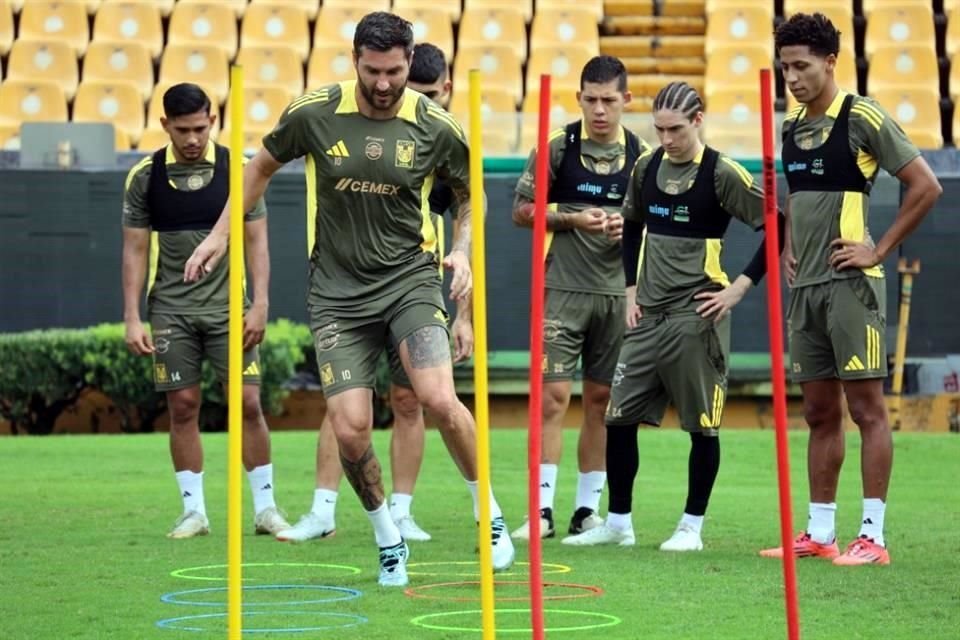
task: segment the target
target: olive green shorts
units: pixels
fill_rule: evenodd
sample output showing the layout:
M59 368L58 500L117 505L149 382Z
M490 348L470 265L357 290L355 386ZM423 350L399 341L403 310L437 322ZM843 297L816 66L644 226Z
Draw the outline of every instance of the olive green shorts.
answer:
M349 312L343 310L319 306L310 307L309 312L322 388L325 395L330 396L351 388L374 388L377 363L383 350L389 346L392 352L391 369L396 374L395 365L402 371L397 353L401 342L417 330L427 326L441 326L446 334L449 355L449 333L447 327L447 315L442 299L440 279L436 279L401 291L392 292Z
M194 386L201 382L203 358L208 358L220 381L225 384L228 378L229 312L224 311L205 314L190 315L184 314L149 313L149 319L155 351L153 355L155 388L159 391L170 391ZM254 347L243 354L243 384L260 384L260 364L258 347Z
M674 313L645 315L634 329L628 330L618 360L605 420L608 426L646 424L660 426L669 401L676 407L684 431L715 435L721 424L726 393L730 338L730 316L717 324L690 311Z
M584 378L607 385L612 382L625 330L625 296L575 292L553 289L547 289L546 296L543 331L544 335L543 376L546 381L571 380L581 359Z
M838 378L842 380L885 378L887 374L886 330L886 295L884 278L861 276L793 289L788 310L788 329L790 348L792 380L798 382Z

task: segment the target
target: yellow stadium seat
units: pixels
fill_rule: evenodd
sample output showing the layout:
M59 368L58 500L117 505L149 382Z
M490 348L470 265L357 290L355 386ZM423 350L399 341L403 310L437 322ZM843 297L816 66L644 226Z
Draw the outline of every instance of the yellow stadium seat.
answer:
M168 17L172 12L177 0L104 0L100 8L113 4L129 4L148 5L158 10L163 17Z
M715 11L733 8L738 9L747 6L755 6L763 9L768 12L771 22L774 17L774 2L758 2L750 0L705 0L703 4L705 15L709 16Z
M153 152L167 145L170 141L169 136L166 131L161 128L157 120L155 127L145 129L136 146L138 150L145 152Z
M533 49L530 56L527 69L526 81L527 93L539 87L541 74L551 74L551 86L575 91L579 89L580 76L583 68L592 56L584 50L579 48L570 48L563 45L544 45Z
M574 92L551 86L551 107L549 116L550 131L582 117L582 112ZM529 89L524 98L521 115L521 136L519 152L525 154L536 145L539 116L539 109L540 95L539 88Z
M160 9L145 2L124 4L112 3L108 1L99 10L95 17L94 28L94 42L138 43L146 46L154 60L158 59L163 50L164 38Z
M137 141L144 130L145 122L145 115L144 103L138 87L134 83L118 82L83 81L78 88L73 108L73 122L103 122L112 123L116 129L123 131L129 139L128 145Z
M229 79L227 58L222 48L212 45L184 45L168 44L164 51L160 67L159 82L169 84L184 82L191 82L207 88L212 93L211 97L216 105L222 104L228 91Z
M262 146L262 140L272 129L256 129L245 127L243 133L243 153L251 155L257 153ZM215 141L219 144L229 147L231 142L231 132L229 128L225 128L215 136Z
M356 77L352 56L352 44L338 44L318 45L314 47L309 60L307 76L307 91L314 90L322 86L346 80L350 80Z
M868 91L890 88L906 87L935 88L939 85L939 72L935 50L927 46L914 45L905 47L887 46L877 48L871 58L867 80Z
M709 14L706 31L705 50L708 59L716 48L726 45L760 45L768 48L770 58L773 58L773 23L771 13L763 3L751 3L738 7L722 7Z
M258 5L275 6L288 6L296 8L303 11L309 21L315 20L319 10L320 0L251 0L250 6Z
M166 92L174 83L158 83L148 105L147 114L147 130L161 128L160 118L164 116L163 97ZM219 115L219 110L218 105L214 98L213 92L207 87L200 85L208 97L211 101L211 113ZM219 117L212 128L214 132L219 131L220 127Z
M363 9L355 8L333 7L324 4L320 10L314 29L314 47L338 44L346 44L352 48L353 37L357 24L366 13Z
M290 48L298 54L299 58L298 64L302 65L307 60L310 49L310 36L308 23L304 11L293 7L285 6L254 5L248 9L242 24L241 35L242 46L268 46L278 48Z
M960 13L960 0L943 0L943 7L944 13L948 20L957 17Z
M233 11L228 5L210 3L177 4L171 14L168 32L168 45L204 45L215 46L223 50L228 60L232 60L236 54L238 41L237 24Z
M364 14L376 11L390 11L390 0L322 0L322 7L351 8L359 9Z
M458 23L462 13L460 0L394 0L393 5L393 11L399 13L409 9L432 8L441 10L448 14L451 22Z
M189 4L220 4L228 6L229 8L233 10L237 18L243 17L247 8L247 0L214 0L212 3L211 0L178 0L178 3L182 5Z
M932 47L936 41L932 8L928 2L926 5L918 5L905 9L884 6L875 8L867 22L864 51L868 61L878 47L888 45L903 47L909 45L918 45Z
M952 66L956 66L958 62L956 53L960 53L960 11L955 11L948 19L945 37L945 47L947 56L952 62ZM957 5L960 6L960 0Z
M414 8L410 9L395 10L394 12L413 24L414 42L430 42L442 50L448 61L453 59L454 49L454 40L452 23L447 13L440 9L426 8Z
M237 59L237 63L245 68L245 75L244 79L247 87L281 86L292 96L300 95L304 88L304 76L303 67L297 53L292 49L284 47L256 46L248 46L241 46Z
M938 90L934 88L924 89L903 89L889 88L870 92L871 97L877 100L897 121L911 140L919 147L927 149L939 149L943 144Z
M488 90L503 90L513 97L514 105L519 104L523 91L523 83L522 64L514 49L505 43L481 47L461 47L454 62L454 73L453 84L455 89L459 88L465 92L468 82L468 71L477 68L481 73L484 92Z
M8 63L7 78L26 81L46 80L58 83L68 100L72 100L79 81L78 63L73 49L65 42L57 40L46 42L18 39L13 44Z
M757 124L741 126L735 126L715 127L709 123L705 128L703 134L703 139L705 143L731 157L738 158L753 158L762 156L762 141L758 120Z
M260 131L273 129L277 123L281 115L291 101L291 96L281 87L263 87L261 88L245 88L244 93L244 130L248 129ZM232 123L230 117L230 101L228 98L225 110L224 130L230 129Z
M483 154L510 154L515 151L517 144L517 128L518 122L515 96L499 88L485 86L481 96L482 148ZM464 83L459 91L455 90L451 102L451 111L466 130L470 126L469 107L469 91Z
M88 16L84 4L69 2L61 2L57 0L34 0L24 5L20 14L18 39L48 41L55 39L68 44L78 57L83 55L89 42Z
M918 7L922 10L930 10L932 4L931 0L862 0L862 15L869 20L873 12L878 9L897 8L902 8L907 10L911 10ZM944 5L948 4L949 0L945 0Z
M750 125L754 126L758 136L759 135L760 117L760 98L759 93L754 87L745 87L741 88L719 88L707 94L705 108L709 116L709 127L720 129L730 126L736 127Z
M67 122L67 100L59 83L43 80L32 81L8 79L0 85L0 124L15 125L25 122Z
M83 81L125 81L135 83L141 94L141 100L145 103L152 93L154 81L152 60L149 51L145 46L134 41L125 43L117 43L94 41L90 45L84 59L83 72Z
M706 60L706 69L704 74L705 92L708 95L717 89L721 90L733 87L747 87L759 92L759 70L763 68L770 68L773 63L768 47L761 45L753 45L748 44L717 47Z
M952 126L953 132L954 145L960 148L960 109L954 107L954 114Z
M571 10L555 11L538 8L532 22L530 42L532 50L542 45L562 45L566 47L582 47L592 56L599 54L599 31L593 14L586 10Z
M0 124L0 150L20 150L19 131L19 125L5 124Z
M4 57L8 54L14 39L14 32L13 11L11 5L5 0L0 0L0 56Z
M516 7L503 6L490 8L465 10L461 19L458 44L461 50L471 48L493 45L505 45L512 48L521 62L527 59L527 37L525 21L522 12Z
M572 10L576 9L590 12L594 17L597 24L602 21L604 14L604 4L602 0L537 0L536 7L537 12L547 10L551 11L558 10Z
M960 98L960 57L956 57L951 64L949 79L949 95L955 102L955 112L960 114L960 103L956 103Z
M485 10L507 8L518 9L523 16L526 23L530 22L533 16L533 0L465 0L464 7L464 12L475 10Z

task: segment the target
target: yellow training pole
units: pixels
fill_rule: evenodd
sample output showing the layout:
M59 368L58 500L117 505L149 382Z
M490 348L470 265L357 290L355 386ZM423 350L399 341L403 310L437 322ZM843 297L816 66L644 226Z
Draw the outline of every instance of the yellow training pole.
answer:
M469 135L470 153L469 158L472 249L473 294L473 313L475 346L474 357L474 375L479 505L479 549L483 640L495 640L495 629L490 490L490 453L488 387L488 360L485 257L484 206L480 76L478 70L470 69L469 74Z
M243 71L241 66L232 66L229 106L231 122L229 188L230 217L229 266L229 361L228 392L228 640L240 640L242 632L242 494L242 373L243 351L243 283L244 268L243 179Z
M909 264L906 258L900 258L898 262L898 272L902 275L898 327L896 339L894 362L894 374L892 384L892 397L889 404L891 428L895 431L900 431L901 425L902 394L910 311L911 305L913 277L920 272L920 260L915 260Z

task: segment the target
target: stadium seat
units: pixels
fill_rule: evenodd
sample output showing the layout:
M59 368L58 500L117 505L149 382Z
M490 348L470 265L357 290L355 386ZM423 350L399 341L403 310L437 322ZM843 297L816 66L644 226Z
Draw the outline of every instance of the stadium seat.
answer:
M465 0L464 7L464 12L475 10L485 10L507 8L518 9L527 24L531 21L533 14L533 0Z
M95 17L94 28L94 42L124 43L135 42L146 46L154 60L159 59L164 47L164 35L159 8L145 2L124 4L112 3L108 1L99 10Z
M157 9L163 17L168 17L172 12L177 0L103 0L100 11L107 5L116 4L123 4L146 5L151 6Z
M953 58L950 69L949 82L949 94L951 98L955 103L955 112L960 113L960 104L956 104L959 99L960 101L960 56Z
M939 87L938 66L935 50L928 46L913 45L904 47L886 46L876 49L870 61L867 85L869 91L890 88L908 87L935 88Z
M353 8L361 10L363 14L365 14L376 11L390 11L391 0L322 0L321 7Z
M89 41L88 16L84 4L51 0L33 0L25 4L20 14L18 34L18 40L48 41L56 40L66 43L71 47L77 57L83 56Z
M0 150L19 150L20 146L19 135L19 125L4 124L0 124Z
M61 2L67 2L81 5L87 13L89 15L94 15L100 6L102 0L57 0ZM25 3L21 0L20 5Z
M138 141L145 127L145 115L144 103L137 85L127 82L117 82L85 81L79 85L73 107L73 122L103 122L112 123L116 129L123 131L128 138L127 146Z
M262 146L262 139L269 133L271 129L254 129L246 126L243 131L243 152L250 155L257 153ZM225 128L216 135L215 140L218 144L229 147L231 143L231 131Z
M948 18L945 39L945 49L947 56L955 67L957 63L957 54L960 53L960 11L954 11L952 15ZM960 6L960 1L957 5Z
M933 16L931 7L929 3L905 9L884 6L876 8L871 14L867 22L864 50L868 62L875 50L881 46L890 45L902 47L909 45L932 46L936 41Z
M304 12L308 20L312 21L316 19L319 10L320 0L251 0L250 6L258 5L277 6L290 6L299 9Z
M733 87L748 87L756 91L759 83L759 69L771 67L773 63L768 47L761 45L746 45L718 46L706 61L706 69L704 74L705 92L709 96L713 91L727 89Z
M177 3L171 15L168 31L168 45L200 45L215 46L223 50L228 60L232 60L236 54L238 46L237 22L232 9L227 5L212 3L197 3L187 4Z
M492 45L505 45L512 48L521 62L527 60L527 38L525 22L522 12L516 7L505 6L488 8L465 10L461 19L458 44L459 50Z
M960 147L960 109L955 106L954 110L954 114L952 126L953 130L953 139L955 147Z
M353 64L352 53L352 44L343 43L318 45L314 47L309 60L307 76L307 90L314 90L322 86L346 80L350 80L356 77Z
M161 82L156 85L152 96L148 105L147 116L147 132L151 129L161 129L160 118L164 116L163 97L165 93L174 83L165 83ZM211 101L211 113L219 115L219 110L218 105L214 98L213 92L207 87L200 85ZM213 131L219 131L221 124L219 116L213 127Z
M755 127L755 131L759 133L760 117L760 107L759 94L753 87L733 88L724 88L720 87L707 95L705 107L709 115L709 126L720 129L730 126L736 127L740 126L751 125Z
M392 10L397 13L412 9L429 8L433 8L441 10L447 13L452 23L459 23L462 13L460 0L394 0Z
M211 93L211 97L216 105L222 104L228 91L229 77L227 57L222 48L212 45L186 45L168 44L164 51L160 67L159 82L170 85L182 82L191 82L207 88Z
M79 80L79 75L77 59L73 49L67 42L56 40L45 42L19 39L14 42L8 61L7 79L28 81L45 80L55 82L61 87L68 101L73 99Z
M219 4L228 6L229 8L233 10L237 18L242 18L244 15L248 5L246 0L178 0L178 4L184 5L189 4Z
M153 90L154 78L153 66L150 53L145 46L137 42L117 43L93 41L88 48L83 67L83 81L127 81L137 85L144 103L148 100Z
M414 42L429 42L435 45L443 51L448 61L453 59L454 49L454 39L452 23L447 13L440 9L426 8L418 8L414 9L395 10L396 14L413 23Z
M577 9L557 11L543 9L538 6L532 22L530 41L531 49L535 49L542 45L563 45L567 47L582 47L592 56L599 54L599 33L594 15L590 11Z
M903 89L889 88L870 92L871 97L877 100L898 122L910 138L918 147L926 149L940 149L943 145L939 99L939 93L935 88L923 89Z
M241 36L242 47L253 46L267 46L279 48L284 47L293 49L299 55L299 64L306 62L310 51L310 39L309 26L303 10L288 6L253 5L248 9L242 23Z
M738 7L722 7L708 15L705 45L705 52L708 59L716 48L726 45L756 45L768 47L768 57L773 59L773 39L771 35L773 28L773 17L768 3L752 3Z
M152 152L162 147L166 146L169 142L169 135L162 129L157 120L155 127L145 129L138 142L137 149L146 152Z
M544 45L533 49L530 56L527 69L526 81L527 93L540 86L540 74L551 74L551 86L561 90L574 91L579 89L580 74L585 64L592 56L583 49L579 48L572 48L562 45Z
M536 4L536 11L538 12L546 10L550 11L561 10L582 10L590 12L594 17L597 24L602 21L604 14L604 4L602 0L538 0Z
M932 4L931 0L862 0L862 15L869 20L873 12L878 9L897 8L901 8L907 10L911 10L919 7L922 10L930 10ZM945 0L945 4L950 1Z
M714 12L719 10L734 9L738 9L748 5L753 6L760 6L766 10L769 10L771 22L774 16L774 2L755 2L740 0L703 0L702 5L704 9L705 15L709 16Z
M539 87L529 88L524 98L521 115L521 136L519 152L525 155L536 145L537 139L538 119L540 95ZM550 129L557 128L582 117L582 112L573 91L557 88L552 85L551 92Z
M43 80L32 81L7 79L0 86L0 124L19 126L22 122L67 122L67 100L59 83Z
M453 64L453 87L462 91L468 86L468 73L470 69L478 69L481 73L484 91L491 90L503 90L513 97L514 109L519 103L523 93L523 83L522 64L514 49L506 43L481 47L465 47L461 45Z
M0 57L6 57L12 45L14 38L14 27L12 6L5 0L0 0Z
M245 88L244 93L244 130L248 129L260 131L268 131L273 129L291 100L290 96L285 89L278 87L264 87L260 88ZM231 106L228 98L224 112L224 130L228 130L232 124L230 116Z
M708 123L703 132L703 139L705 143L733 158L753 158L762 156L762 139L760 133L758 120L755 124L738 126L729 124L723 127L716 127Z
M353 37L357 24L366 13L364 9L356 8L332 7L327 4L321 6L315 25L313 41L314 47L338 44L346 44L352 48Z
M500 88L489 87L485 85L481 97L481 111L483 152L489 154L510 154L515 151L517 144L517 129L518 121L516 109L516 99L511 93ZM461 84L459 91L455 88L451 102L451 111L468 132L470 124L469 109L469 92L466 84Z
M285 47L255 46L242 46L238 54L237 63L245 68L245 87L282 86L290 96L300 95L304 89L304 76L303 67L297 53L292 49Z

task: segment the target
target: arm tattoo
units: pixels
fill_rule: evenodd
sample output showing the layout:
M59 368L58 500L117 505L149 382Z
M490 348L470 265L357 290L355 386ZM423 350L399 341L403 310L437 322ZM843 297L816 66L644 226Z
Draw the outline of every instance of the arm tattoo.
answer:
M563 231L575 228L575 217L570 214L553 211L548 210L546 214L547 229L551 231ZM515 213L522 207L529 204L533 204L532 200L518 193L516 194L513 206L514 212L514 221L524 226L528 226L532 227L532 223L526 222L525 218Z
M406 344L411 366L416 369L436 367L450 362L450 351L449 342L446 331L442 327L434 325L429 325L416 330L404 340Z
M461 251L468 256L470 255L472 216L472 210L469 189L464 186L452 187L453 199L457 213L457 217L458 223L455 229L456 233L453 244L452 250L457 250Z
M384 503L384 493L381 467L371 444L358 461L350 461L340 452L340 460L345 474L360 500L364 508L368 511L374 511Z

